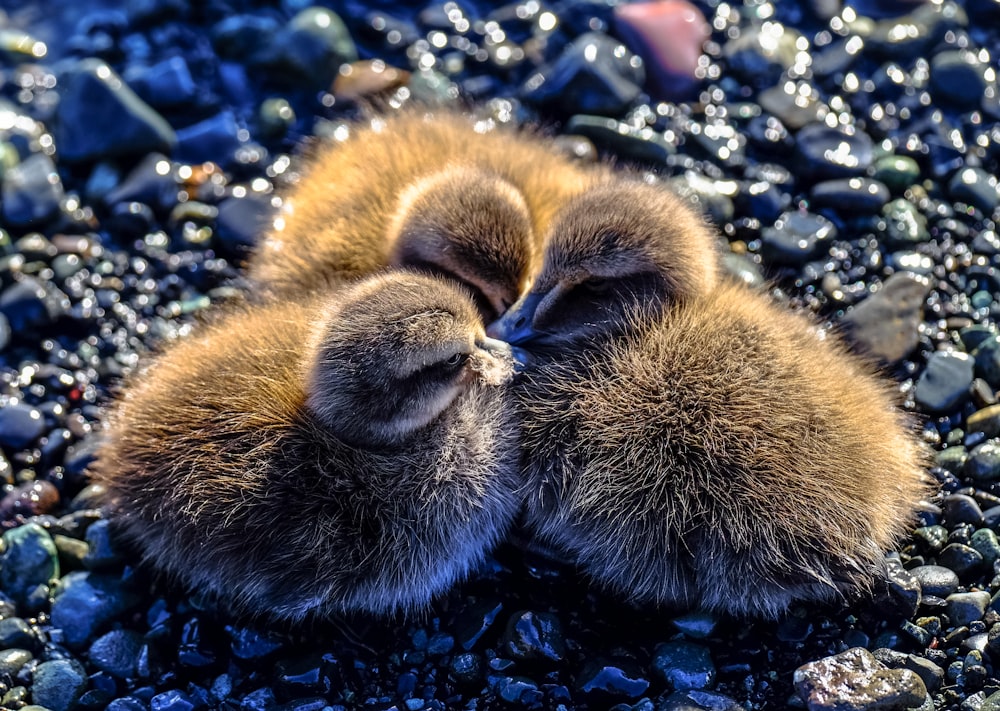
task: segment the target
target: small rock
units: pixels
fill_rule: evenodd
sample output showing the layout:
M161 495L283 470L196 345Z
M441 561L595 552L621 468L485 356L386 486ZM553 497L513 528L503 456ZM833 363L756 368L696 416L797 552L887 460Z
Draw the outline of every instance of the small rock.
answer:
M649 127L636 128L615 119L598 116L574 115L567 123L566 130L570 133L588 138L598 147L626 160L663 165L676 151L675 147L666 141L662 134Z
M97 639L91 644L88 654L90 662L98 669L120 679L127 679L135 677L137 661L144 642L141 634L131 630L113 630Z
M1000 387L1000 337L991 335L980 342L971 351L971 355L976 360L976 374L993 387Z
M908 246L927 241L930 236L927 227L927 220L917 207L902 197L885 204L881 212L885 226L883 234L886 240L893 245Z
M916 613L921 601L922 588L919 581L910 571L906 570L898 558L887 558L885 564L885 572L889 591L893 599L898 601L897 606L905 617L911 617Z
M686 690L684 691L675 691L668 695L661 704L657 707L657 711L743 711L744 707L730 697L716 692L700 690ZM634 711L639 711L638 707L632 707Z
M134 602L134 595L125 589L121 581L113 577L87 572L72 572L62 578L55 590L51 611L52 626L62 629L66 644L71 647L79 647L84 644L107 623L129 609Z
M936 565L925 565L914 568L909 572L920 582L922 594L945 598L956 590L959 584L958 576L951 569Z
M29 649L34 648L38 641L30 626L22 619L18 617L12 617L0 620L0 648L18 648Z
M268 196L251 193L242 198L230 197L219 203L216 230L217 237L228 250L235 252L254 245L262 231L268 226L274 215L274 209Z
M693 639L703 639L712 635L718 624L718 620L716 616L706 612L692 612L672 619L671 623L675 628L686 636Z
M279 32L270 46L270 52L266 52L257 60L280 74L288 81L316 89L329 89L343 64L358 61L357 49L343 20L333 11L323 7L313 6L301 10Z
M949 595L946 599L948 604L947 611L948 616L953 626L967 626L973 622L982 619L990 602L990 593L982 591L963 593L956 593Z
M38 586L48 584L51 579L59 577L59 566L56 548L48 532L35 523L29 523L7 531L3 535L3 552L0 556L0 588L9 595L19 604L23 604Z
M174 55L149 67L126 72L124 78L140 98L154 107L165 109L180 107L190 104L196 100L198 89L186 59L180 55Z
M970 541L972 548L978 552L983 556L984 562L988 567L992 568L994 563L1000 558L1000 542L995 532L987 528L980 528L972 536Z
M981 432L991 438L1000 436L1000 404L996 404L980 409L968 417L966 421L966 430L970 433L976 433Z
M63 88L57 108L53 132L60 159L69 162L82 162L103 158L144 154L153 151L169 152L176 142L176 136L172 128L157 112L144 102L102 61L93 58L80 60L61 84ZM106 130L107 126L114 126L114 131Z
M580 36L569 45L554 63L544 66L526 80L520 91L523 101L540 106L549 106L570 114L596 114L604 116L615 116L624 112L639 97L644 79L644 73L641 60L626 49L621 43L602 33L589 32Z
M851 310L842 321L851 339L865 352L889 364L897 363L914 351L919 341L918 329L923 320L925 299L930 289L929 281L925 278L904 272L897 272L889 277L878 291L869 296Z
M68 711L74 707L87 688L88 682L86 671L77 661L61 659L40 663L33 673L32 696L33 703L53 711Z
M123 556L114 544L110 530L110 521L106 518L93 523L86 531L86 541L90 549L82 562L90 570L100 570L112 568L121 563Z
M963 469L965 475L977 482L990 483L1000 479L1000 441L994 439L977 446L971 451Z
M982 526L983 522L983 513L977 501L970 496L962 494L951 494L944 498L942 505L945 521L952 526L961 523L967 523L977 527Z
M794 65L798 51L796 44L800 35L791 28L778 23L767 23L763 26L748 26L740 32L739 36L724 43L722 55L731 71L745 81L761 88L775 85L782 75Z
M815 184L811 191L811 207L816 208L832 208L850 214L877 214L890 199L889 189L883 184L869 178L853 177L825 181Z
M715 681L716 669L708 649L702 645L681 641L659 644L655 650L652 665L653 672L676 690L705 689L712 687Z
M863 174L872 163L874 156L874 144L868 135L859 130L851 134L829 127L824 124L812 124L801 129L796 137L796 152L802 163L802 172L816 180L846 178Z
M387 94L408 83L410 76L410 72L387 65L383 60L374 59L355 62L341 67L332 87L333 94L340 101L356 102Z
M997 177L979 168L971 167L966 167L956 173L948 184L948 191L951 199L972 205L988 215L995 210L1000 202L1000 189Z
M47 430L46 425L41 413L38 409L22 403L8 404L0 408L0 444L14 450L24 449L37 440ZM4 497L4 502L12 493L16 496L15 492L11 492ZM10 509L10 502L6 508Z
M886 155L874 162L874 179L883 183L895 195L901 195L905 190L919 181L920 175L920 169L916 161L908 156Z
M31 277L24 277L0 292L0 311L7 320L14 334L26 335L54 324L69 308L68 299L50 284L44 283Z
M700 9L686 0L656 0L652 2L616 5L614 12L615 30L630 48L643 59L653 94L658 99L675 100L689 97L700 83L697 73L703 45L712 32Z
M240 139L240 130L234 114L230 111L223 111L199 122L178 130L176 135L177 143L173 156L179 161L193 164L211 161L226 166L233 161L234 155L243 143Z
M513 614L507 624L502 649L515 659L522 660L560 662L566 655L565 643L558 618L550 613L537 613L528 611Z
M974 377L974 360L967 353L938 351L931 354L927 361L927 365L917 382L914 391L914 397L918 405L924 410L931 413L945 413L953 411L967 399L970 386Z
M985 73L989 67L981 63L975 52L967 50L940 51L932 57L930 64L930 88L935 99L945 104L965 109L976 109L982 104L987 85Z
M41 224L57 215L60 209L60 203L66 196L53 160L43 153L35 153L19 164L4 173L2 185L2 213L6 222L15 227L25 227Z
M634 699L642 695L649 687L649 681L645 679L634 669L629 669L630 665L617 662L605 662L598 660L587 661L576 678L576 685L579 690L589 695L599 694L607 699Z
M797 210L784 213L775 222L773 226L765 228L761 231L761 254L767 261L784 264L801 265L817 254L822 244L836 237L837 231L834 225L827 219L819 215L802 210Z
M839 654L808 663L797 668L792 679L797 692L810 711L859 711L881 709L901 710L922 705L927 697L927 690L921 678L909 669L889 669L875 659L870 652L862 648L853 648Z
M971 547L958 543L951 543L943 549L936 559L938 563L951 569L961 578L980 570L984 562L981 554Z
M9 648L0 650L0 676L16 677L20 670L33 658L31 652L25 649Z

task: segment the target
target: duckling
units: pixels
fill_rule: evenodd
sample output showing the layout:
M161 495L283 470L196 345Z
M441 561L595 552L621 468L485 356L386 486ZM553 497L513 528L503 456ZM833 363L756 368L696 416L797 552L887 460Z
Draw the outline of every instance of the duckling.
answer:
M633 227L623 231L620 216L596 210L603 200L580 197L554 225L540 275L530 291L487 331L525 348L535 358L514 390L521 420L526 524L542 541L564 551L598 583L636 602L700 608L740 616L777 617L793 600L829 600L870 586L885 551L905 532L921 499L929 493L925 452L904 415L894 407L892 388L831 336L819 333L805 317L782 309L761 293L716 278L705 249L701 223L684 209L670 222L640 199L628 208ZM702 252L647 248L638 260L621 234L669 234L673 245L702 245ZM599 291L588 283L601 278Z
M531 342L531 350L550 348L559 349L590 340L595 333L616 333L631 321L655 319L668 305L707 293L719 282L719 257L715 239L702 218L682 199L661 186L647 184L624 175L618 179L605 181L566 201L545 239L543 261L529 290L489 329L491 336L513 343Z
M487 302L514 301L520 293L506 294L507 284L521 284L537 266L540 239L556 211L568 198L609 174L607 166L581 166L531 134L504 129L486 130L463 116L446 112L428 116L406 112L351 127L347 141L318 145L301 181L289 193L290 211L280 218L249 260L248 273L254 282L280 293L312 290L331 280L362 276L384 266L410 265L410 259L418 256L421 266L454 277L469 286L496 285L496 275L501 275L504 295L482 294ZM399 229L413 208L419 212L417 220L440 231ZM468 220L474 222L478 235L469 228L454 231ZM495 262L483 263L482 256L493 254L503 256ZM427 219L429 205L440 213L432 222Z
M516 430L504 400L514 364L511 347L486 337L475 307L461 291L438 278L400 272L377 276L322 296L289 298L231 311L165 351L124 390L115 407L91 475L105 485L115 526L154 568L192 587L232 599L235 612L290 620L353 611L388 614L418 610L474 567L508 527L517 510Z

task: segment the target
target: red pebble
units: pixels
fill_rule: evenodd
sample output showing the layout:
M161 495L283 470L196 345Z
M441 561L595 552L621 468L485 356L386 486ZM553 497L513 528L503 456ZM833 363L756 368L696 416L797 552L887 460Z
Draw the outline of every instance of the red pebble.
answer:
M701 10L685 0L658 0L651 2L620 4L614 10L616 35L644 60L650 92L656 99L675 100L689 98L694 94L700 82L696 72L703 45L712 32Z

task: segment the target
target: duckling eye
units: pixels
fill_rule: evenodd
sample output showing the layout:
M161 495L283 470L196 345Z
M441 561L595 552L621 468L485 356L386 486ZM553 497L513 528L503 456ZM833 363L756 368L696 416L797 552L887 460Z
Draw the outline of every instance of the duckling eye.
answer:
M612 287L611 280L604 278L590 278L581 284L587 291L595 295L602 295L608 293Z
M469 357L468 353L456 352L447 359L442 362L443 367L449 370L457 370L466 363Z

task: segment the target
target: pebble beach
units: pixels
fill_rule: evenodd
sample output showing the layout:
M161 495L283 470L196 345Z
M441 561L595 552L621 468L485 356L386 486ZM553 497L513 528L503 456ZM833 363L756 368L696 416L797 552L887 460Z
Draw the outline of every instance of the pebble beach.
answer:
M845 0L624 3L613 0L419 3L216 0L0 0L0 680L0 708L59 711L566 709L755 711L774 708L993 711L1000 708L1000 239L1000 4L993 0ZM86 473L101 432L102 408L123 380L156 348L189 334L201 314L244 293L244 258L276 215L315 140L343 140L374 105L387 113L415 105L469 110L483 126L537 126L577 161L609 161L646 172L693 202L714 223L730 274L802 310L879 361L935 454L930 472L941 488L887 560L874 594L826 606L797 605L777 622L730 619L695 611L654 609L605 594L570 567L508 542L422 616L391 620L356 615L294 628L227 616L224 602L164 585L114 542Z

